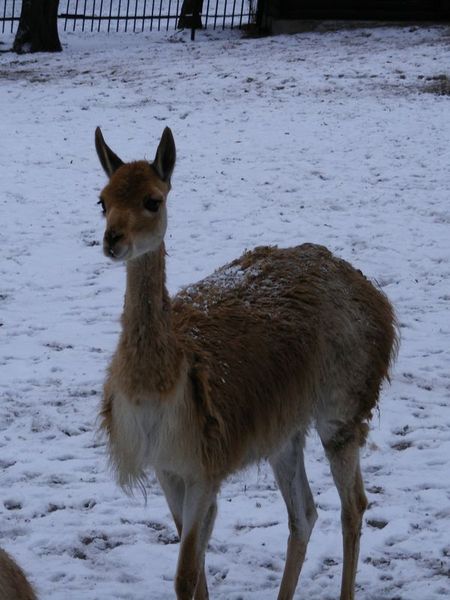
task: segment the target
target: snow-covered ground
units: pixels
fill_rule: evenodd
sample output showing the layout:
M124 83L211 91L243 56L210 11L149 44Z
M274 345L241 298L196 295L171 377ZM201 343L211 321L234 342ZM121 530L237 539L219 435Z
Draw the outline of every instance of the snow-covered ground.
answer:
M378 281L395 305L401 328L402 343L391 386L385 388L362 461L370 506L365 517L357 582L358 598L366 600L430 600L450 597L449 576L450 535L449 320L450 284L450 97L432 92L446 89L450 62L450 29L421 27L358 29L261 39L241 39L236 32L198 33L194 44L187 35L61 35L65 51L60 55L0 56L0 543L22 564L43 600L155 599L172 597L178 544L166 503L155 481L151 480L147 507L140 497L129 499L115 485L107 469L103 442L96 437L97 412L105 369L117 339L124 286L124 269L105 260L100 245L103 223L96 201L105 178L94 151L93 128L101 124L107 142L124 159L152 158L164 125L172 127L179 152L170 201L168 244L168 284L172 293L253 246L267 243L285 246L311 240L325 245ZM285 509L269 468L263 464L232 477L223 487L218 517L206 560L212 598L275 599L282 572L287 532ZM339 501L320 444L313 434L307 443L307 467L319 514L297 593L299 598L330 600L338 596L341 566Z

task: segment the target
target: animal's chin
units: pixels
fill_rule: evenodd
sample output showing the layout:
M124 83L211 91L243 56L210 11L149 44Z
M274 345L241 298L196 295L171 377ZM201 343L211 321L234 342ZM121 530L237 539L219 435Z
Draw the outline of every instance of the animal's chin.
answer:
M104 247L103 251L104 251L105 256L114 261L119 262L127 260L130 256L131 252L131 248L127 245L117 248L113 247L113 248L108 247Z
M127 259L137 258L146 254L153 253L159 251L162 241L163 240L155 239L150 243L148 241L142 242L138 240L134 241L133 245L127 257Z

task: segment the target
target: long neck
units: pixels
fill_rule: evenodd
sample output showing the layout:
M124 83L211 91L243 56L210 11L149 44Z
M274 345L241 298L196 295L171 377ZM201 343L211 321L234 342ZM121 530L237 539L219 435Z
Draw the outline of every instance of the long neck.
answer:
M126 377L128 390L136 393L154 391L166 392L173 388L178 378L179 374L181 352L172 328L171 303L165 284L165 249L163 243L159 250L128 261L127 266L127 282L124 309L122 317L122 335L120 340L118 356L122 366L122 378Z

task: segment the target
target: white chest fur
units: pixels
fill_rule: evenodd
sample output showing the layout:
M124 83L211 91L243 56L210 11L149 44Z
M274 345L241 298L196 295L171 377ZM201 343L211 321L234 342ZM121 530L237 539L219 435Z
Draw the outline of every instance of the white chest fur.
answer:
M113 391L111 401L111 422L109 443L111 462L117 474L118 483L127 490L145 478L145 471L151 468L168 470L185 476L191 468L190 456L196 463L196 446L194 433L194 425L184 393L184 387L180 386L172 395L162 397L156 393L131 401L120 391Z

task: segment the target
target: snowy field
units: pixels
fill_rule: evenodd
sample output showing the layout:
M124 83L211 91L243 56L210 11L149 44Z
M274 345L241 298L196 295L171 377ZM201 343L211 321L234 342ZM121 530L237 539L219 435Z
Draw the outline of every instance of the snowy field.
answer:
M361 461L370 505L364 523L356 593L360 600L429 600L449 598L450 512L450 384L449 361L450 317L450 97L436 92L449 90L450 29L426 28L358 29L261 39L241 39L237 33L199 34L192 45L188 35L63 35L64 53L57 55L0 55L0 240L0 543L22 564L43 600L171 599L178 547L168 508L155 480L150 479L148 505L139 497L130 500L116 486L106 466L104 442L97 436L97 413L106 365L117 341L124 288L124 268L104 259L100 245L103 223L96 201L105 179L93 148L94 127L101 124L107 142L124 159L152 158L164 125L172 127L179 152L170 201L168 244L168 285L172 293L257 244L288 245L309 241L324 244L378 281L395 305L401 329L401 347L391 386L386 387ZM269 468L264 464L233 476L224 486L207 560L211 597L224 600L267 600L275 598L283 567L287 528L285 509ZM311 600L333 600L339 594L341 561L339 501L319 441L313 434L307 443L307 468L319 515L296 596Z

